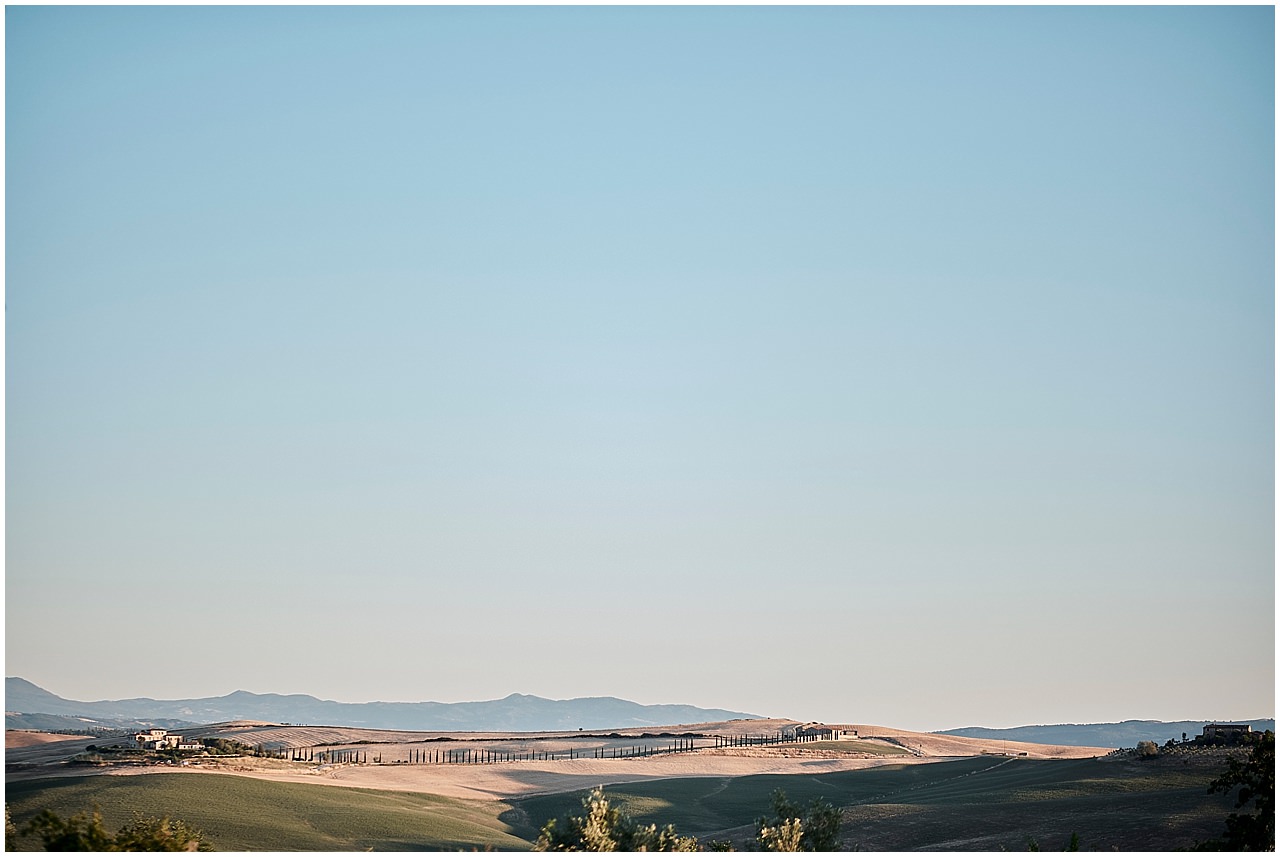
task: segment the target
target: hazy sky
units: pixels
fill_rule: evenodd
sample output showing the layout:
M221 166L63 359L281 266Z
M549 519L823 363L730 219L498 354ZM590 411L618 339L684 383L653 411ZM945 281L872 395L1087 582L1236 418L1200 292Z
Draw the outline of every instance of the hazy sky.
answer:
M243 689L354 701L610 695L791 717L928 729L1130 719L1241 718L1274 715L1274 10L1270 8L181 8L7 7L6 670L73 699L207 696Z

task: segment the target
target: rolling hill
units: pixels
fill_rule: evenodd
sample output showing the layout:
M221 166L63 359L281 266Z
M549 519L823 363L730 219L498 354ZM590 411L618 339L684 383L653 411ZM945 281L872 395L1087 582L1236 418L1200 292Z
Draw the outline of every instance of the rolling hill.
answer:
M1139 741L1151 741L1162 744L1171 739L1180 741L1184 733L1189 737L1200 735L1203 727L1211 720L1166 722L1146 720L1131 720L1117 723L1037 725L1000 729L980 727L967 727L936 732L941 735L1073 746L1135 747ZM1275 730L1274 718L1240 721L1215 721L1248 723L1256 731Z

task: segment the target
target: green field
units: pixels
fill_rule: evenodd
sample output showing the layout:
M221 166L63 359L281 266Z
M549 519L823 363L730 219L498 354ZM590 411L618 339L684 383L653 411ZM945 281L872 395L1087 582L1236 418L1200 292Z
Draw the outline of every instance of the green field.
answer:
M1026 850L1032 838L1044 850L1062 850L1075 832L1085 850L1177 850L1219 834L1232 802L1223 796L1206 794L1207 783L1223 768L1223 759L1162 758L1146 762L1129 759L1039 760L979 757L928 764L894 764L863 770L805 775L678 778L607 786L609 796L640 821L674 825L681 833L731 840L741 849L753 838L753 821L769 811L771 792L780 787L798 804L820 797L845 810L841 837L846 848L864 850ZM412 793L273 782L227 775L178 773L45 779L8 784L7 800L18 825L46 807L66 816L99 805L111 830L129 820L134 812L177 817L200 829L218 850L527 850L546 819L580 811L582 790L501 802L462 800ZM34 841L16 843L31 850Z
M497 817L509 805L485 801L470 801L423 794L292 783L276 783L229 775L175 773L128 776L96 776L48 779L7 784L6 799L18 827L45 807L65 816L99 805L107 828L113 830L131 819L135 811L151 816L169 815L203 831L216 850L248 851L336 851L469 850L478 849L527 850L531 844L513 835ZM24 850L38 850L36 841L18 842Z
M732 840L740 848L753 836L753 820L768 812L772 790L780 787L798 804L820 797L847 810L841 836L846 848L864 850L1026 850L1030 838L1047 850L1062 850L1075 832L1086 850L1168 850L1183 848L1219 833L1231 803L1222 797L1206 795L1206 785L1219 768L1162 760L1142 763L1119 760L1029 760L986 757L920 765L893 765L872 769L807 776L787 775L661 780L610 786L605 791L639 821L674 824L681 833ZM521 836L537 835L527 820L561 816L578 810L583 792L513 800L513 810L503 816Z

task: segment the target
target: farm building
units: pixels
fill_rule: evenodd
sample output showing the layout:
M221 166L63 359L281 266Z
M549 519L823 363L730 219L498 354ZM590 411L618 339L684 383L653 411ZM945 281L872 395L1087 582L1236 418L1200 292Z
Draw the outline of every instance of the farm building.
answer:
M203 749L203 745L193 739L184 741L182 735L170 734L164 729L153 729L135 734L135 741L140 748L158 750L174 749L185 750L194 750Z
M1202 740L1221 738L1231 741L1236 741L1252 732L1250 724L1221 724L1213 723L1203 726Z
M838 740L857 736L856 731L839 729L818 723L811 723L795 728L795 737L802 739L817 740Z

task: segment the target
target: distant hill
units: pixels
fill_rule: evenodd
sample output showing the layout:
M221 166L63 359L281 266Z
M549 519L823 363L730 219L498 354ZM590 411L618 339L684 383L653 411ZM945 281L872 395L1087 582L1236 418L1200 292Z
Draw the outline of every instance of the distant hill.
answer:
M6 679L5 713L62 715L100 720L147 720L170 719L196 723L212 723L243 719L285 723L428 731L536 731L641 727L738 719L760 719L758 715L683 705L645 705L608 696L555 701L517 693L500 700L454 703L425 702L403 703L384 702L346 703L318 699L308 695L257 694L240 690L222 697L176 700L134 699L88 702L64 699L22 678L10 677Z
M145 729L156 728L179 730L196 724L189 721L170 719L96 719L65 715L34 713L5 713L5 729L66 733L79 732L97 734L134 732Z
M1161 745L1171 739L1181 740L1184 732L1189 738L1201 734L1204 725L1213 721L1185 721L1169 722L1137 720L1116 723L1086 724L1035 725L1003 729L968 727L942 731L935 733L954 736L1072 746L1082 746L1128 748L1135 747L1139 741L1153 741ZM1275 730L1274 718L1242 721L1215 721L1248 723L1256 731Z

